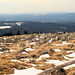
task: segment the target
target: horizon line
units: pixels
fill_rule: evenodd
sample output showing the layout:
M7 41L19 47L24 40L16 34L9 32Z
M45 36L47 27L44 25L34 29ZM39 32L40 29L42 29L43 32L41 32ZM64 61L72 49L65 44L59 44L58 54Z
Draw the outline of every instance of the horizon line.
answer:
M12 15L24 14L51 14L62 13L75 13L75 12L52 12L48 13L5 13L7 14L3 13L0 13L0 15L9 15L14 14Z

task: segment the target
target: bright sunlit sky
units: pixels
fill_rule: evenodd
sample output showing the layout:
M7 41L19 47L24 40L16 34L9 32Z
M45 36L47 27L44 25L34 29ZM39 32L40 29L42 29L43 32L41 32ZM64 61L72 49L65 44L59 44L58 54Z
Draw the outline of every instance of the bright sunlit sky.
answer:
M48 13L63 12L75 12L75 0L0 0L0 14L19 14L32 13L30 14L35 13Z

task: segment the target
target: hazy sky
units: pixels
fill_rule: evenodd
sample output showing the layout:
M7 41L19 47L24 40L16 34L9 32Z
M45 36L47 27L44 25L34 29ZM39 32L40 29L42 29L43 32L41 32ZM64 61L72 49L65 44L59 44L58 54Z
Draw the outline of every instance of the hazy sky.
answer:
M24 13L22 14L27 13L45 13L58 12L75 12L75 0L0 0L0 14L17 14Z

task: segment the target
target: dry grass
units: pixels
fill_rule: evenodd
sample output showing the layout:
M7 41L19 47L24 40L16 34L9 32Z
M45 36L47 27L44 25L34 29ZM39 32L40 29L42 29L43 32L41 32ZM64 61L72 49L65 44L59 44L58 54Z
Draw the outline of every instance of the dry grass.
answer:
M6 38L10 38L12 40L12 44L8 43L5 42L5 39L2 43L2 47L6 48L8 49L6 50L2 50L4 49L0 50L4 52L5 53L0 54L0 75L7 74L13 74L15 69L21 70L22 69L26 69L30 67L33 67L39 69L44 70L48 68L50 68L56 65L52 64L46 64L45 62L48 60L53 60L51 59L58 60L65 60L69 61L63 57L65 56L72 53L73 52L68 53L66 52L71 50L75 52L75 37L71 34L73 33L65 33L67 34L62 33L61 35L57 34L46 33L48 34L34 34L22 35L8 36L10 37L4 36L4 37L0 37L0 39L2 39L5 37ZM75 73L75 68L71 68L71 69L66 70L67 75L74 75ZM68 44L67 46L67 44L59 46L55 45L56 44L62 44L62 40L65 40L66 41L66 39L68 40L67 42L69 43L73 43L72 44ZM48 54L50 56L49 58L43 57L42 56L41 60L36 61L36 59L40 57L40 56L44 54ZM31 48L36 50L33 51L25 51L26 48ZM60 49L61 51L62 52L57 52L52 49ZM52 42L51 43L47 42L52 38L53 38ZM36 43L32 45L28 43L30 43L31 42L36 42ZM29 54L20 54L23 52L27 52ZM17 60L21 62L16 62L10 60ZM12 52L7 52L7 50L10 51L12 48L13 50ZM28 61L23 59L27 59L25 58L29 59ZM59 36L59 38L56 38L56 36ZM67 38L69 37L71 38L69 40ZM40 40L36 40L37 37ZM35 66L31 65L34 64L35 64ZM42 36L42 38L39 37ZM66 38L65 38L66 36L68 37ZM73 57L68 57L71 58ZM70 35L68 36L66 35ZM63 36L64 38L62 38ZM6 55L8 56L5 56Z

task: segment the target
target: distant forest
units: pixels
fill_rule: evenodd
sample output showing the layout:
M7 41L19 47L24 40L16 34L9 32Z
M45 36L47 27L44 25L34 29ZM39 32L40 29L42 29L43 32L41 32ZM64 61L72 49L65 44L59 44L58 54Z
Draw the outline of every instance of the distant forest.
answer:
M20 31L18 30L16 34L15 34L11 31L7 33L2 34L2 36L8 36L17 35L21 35ZM24 33L22 34L28 34L27 30L28 29L24 30Z
M18 35L22 35L19 30L18 30L15 35L12 31L2 34L2 36L9 36ZM29 34L27 30L28 29L25 29L23 34ZM36 33L37 34L42 33L40 32L33 32L32 34Z
M75 32L75 22L64 22L60 23L48 22L40 22L26 21L21 21L23 22L19 21L0 21L0 27L11 26L9 27L11 28L6 28L2 29L0 28L0 36L7 36L18 35L25 34L29 34L38 33L36 34L41 33L51 33L64 32ZM19 24L21 23L21 25L17 25L16 23L20 23Z

